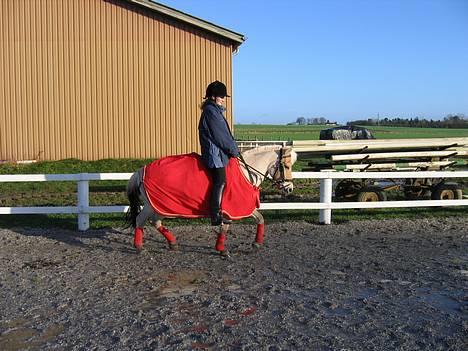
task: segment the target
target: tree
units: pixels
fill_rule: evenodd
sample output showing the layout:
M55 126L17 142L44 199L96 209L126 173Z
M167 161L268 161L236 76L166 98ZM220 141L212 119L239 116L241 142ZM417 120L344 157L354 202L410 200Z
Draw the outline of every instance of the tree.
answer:
M304 125L306 124L306 120L305 117L299 117L298 119L297 117L296 123L300 125Z

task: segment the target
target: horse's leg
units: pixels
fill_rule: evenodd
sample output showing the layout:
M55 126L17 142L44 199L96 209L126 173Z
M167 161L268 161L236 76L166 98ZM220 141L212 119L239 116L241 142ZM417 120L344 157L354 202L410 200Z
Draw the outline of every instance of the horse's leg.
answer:
M139 254L143 248L144 236L144 227L147 220L156 216L156 214L149 201L146 194L143 182L143 172L141 168L136 174L134 178L133 175L131 179L132 187L138 187L138 196L139 200L143 204L143 208L136 217L135 222L134 246Z
M152 208L148 203L144 203L143 209L141 211L136 218L136 223L134 237L134 246L137 250L139 252L142 250L143 246L144 226L147 220L155 214L153 209Z
M153 217L154 225L155 225L157 230L165 237L168 243L170 251L171 250L177 250L178 248L177 241L176 243L176 238L173 233L162 224L162 219L164 219L164 217L158 214L154 214L156 215Z
M257 224L257 228L255 241L252 245L254 248L259 249L263 243L264 241L264 218L262 214L256 209L251 216L256 220Z
M216 244L215 249L223 256L228 256L228 252L225 247L225 243L227 235L229 228L230 224L223 223L220 227L220 231L218 232Z

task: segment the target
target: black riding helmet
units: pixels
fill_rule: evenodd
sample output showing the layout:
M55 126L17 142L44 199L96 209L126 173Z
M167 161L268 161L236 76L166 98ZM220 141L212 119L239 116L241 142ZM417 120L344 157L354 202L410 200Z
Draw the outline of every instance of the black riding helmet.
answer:
M216 80L208 85L206 89L205 99L212 97L229 97L231 96L227 94L227 89L224 83L221 82Z

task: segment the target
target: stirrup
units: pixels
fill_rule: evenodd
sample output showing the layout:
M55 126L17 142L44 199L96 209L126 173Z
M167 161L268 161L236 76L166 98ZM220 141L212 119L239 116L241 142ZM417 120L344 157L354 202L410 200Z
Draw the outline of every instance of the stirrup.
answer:
M216 216L212 216L211 219L211 225L214 226L218 226L222 224L223 223L223 219L221 214L219 212Z

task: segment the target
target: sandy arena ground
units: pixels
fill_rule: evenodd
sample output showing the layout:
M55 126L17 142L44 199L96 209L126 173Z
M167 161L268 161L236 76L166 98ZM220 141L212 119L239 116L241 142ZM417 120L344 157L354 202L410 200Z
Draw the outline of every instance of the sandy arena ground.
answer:
M255 234L255 225L234 224L228 241L231 257L223 260L214 250L215 236L208 225L171 227L179 242L179 252L168 251L162 236L153 229L147 229L144 253L137 255L131 245L132 238L128 231L104 230L82 233L57 229L30 229L0 230L0 350L344 350L468 350L468 218L356 221L330 226L322 226L301 221L267 225L265 246L258 252L250 248Z

